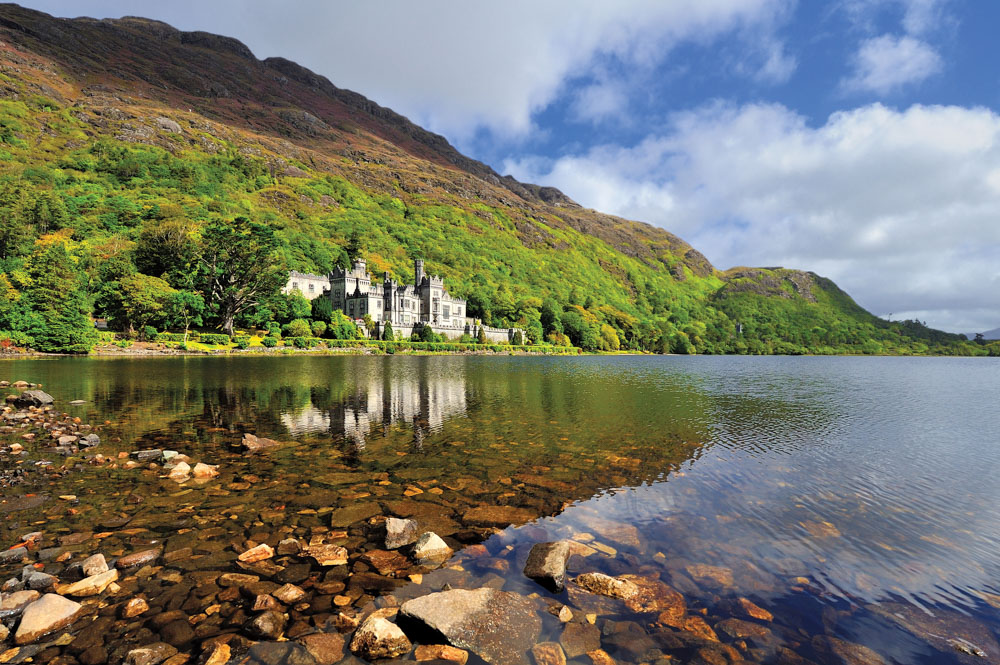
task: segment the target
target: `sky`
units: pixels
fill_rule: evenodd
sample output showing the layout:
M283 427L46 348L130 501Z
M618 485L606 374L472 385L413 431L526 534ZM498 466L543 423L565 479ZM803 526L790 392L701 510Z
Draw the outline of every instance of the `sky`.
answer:
M183 30L204 30L239 38L260 58L279 55L295 61L447 137L461 151L523 181L555 186L584 206L663 227L689 241L721 269L743 265L796 267L830 277L874 314L895 319L914 318L948 331L970 333L1000 327L1000 74L995 26L1000 24L1000 4L970 0L615 0L506 0L497 3L438 0L327 1L201 0L28 0L22 4L60 16L115 17L137 15L163 20Z

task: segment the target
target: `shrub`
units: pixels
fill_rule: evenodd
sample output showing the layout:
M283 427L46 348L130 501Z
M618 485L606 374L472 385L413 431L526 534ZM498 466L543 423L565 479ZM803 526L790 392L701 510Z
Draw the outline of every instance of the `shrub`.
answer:
M160 342L184 342L184 334L180 333L157 333L153 339L153 341ZM189 340L194 339L190 334L188 337Z
M317 337L322 337L327 329L327 323L321 320L317 320L312 322L311 326L312 336Z
M211 345L227 345L231 343L231 339L229 335L225 334L214 334L202 333L199 340L202 344Z
M277 346L278 342L278 338L272 335L268 335L261 340L262 345L267 348L273 348Z
M249 336L236 336L234 341L238 349L245 349L249 348L251 340Z
M282 327L282 331L285 337L310 337L312 334L312 329L308 321L298 317Z

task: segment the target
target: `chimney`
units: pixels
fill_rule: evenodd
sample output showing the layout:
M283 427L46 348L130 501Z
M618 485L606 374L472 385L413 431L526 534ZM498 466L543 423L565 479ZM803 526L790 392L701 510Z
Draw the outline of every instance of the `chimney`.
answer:
M415 285L419 286L424 276L424 261L421 259L417 259L414 261L415 271Z

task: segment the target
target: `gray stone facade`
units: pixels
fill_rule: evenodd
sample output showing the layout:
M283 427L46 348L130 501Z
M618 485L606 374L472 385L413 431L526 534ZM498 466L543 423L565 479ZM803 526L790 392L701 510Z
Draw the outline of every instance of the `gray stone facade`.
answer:
M380 282L372 279L364 260L356 260L349 271L336 266L327 276L291 272L284 293L296 292L311 300L318 297L329 297L335 310L341 311L354 321L361 321L367 313L376 324L379 337L387 322L398 336L406 337L428 325L435 333L454 338L467 334L476 336L481 326L490 342L512 342L517 329L502 329L483 326L475 319L468 316L466 300L448 294L441 277L425 274L423 260L417 259L414 263L414 284L403 284L387 277Z

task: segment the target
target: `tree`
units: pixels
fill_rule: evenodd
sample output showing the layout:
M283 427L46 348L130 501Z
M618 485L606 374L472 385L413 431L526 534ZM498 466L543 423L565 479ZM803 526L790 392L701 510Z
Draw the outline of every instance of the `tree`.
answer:
M487 338L484 326L480 325L477 335L477 343L484 346L487 342Z
M287 296L289 317L290 319L305 318L311 317L312 311L312 303L306 298L296 289Z
M26 294L33 310L39 315L35 327L31 332L37 349L44 352L88 353L98 337L90 314L90 306L68 251L62 239L53 239L49 237L41 240L29 263L28 271L31 282Z
M286 282L287 274L276 258L277 240L272 229L266 225L253 222L244 217L237 217L230 222L215 222L204 230L201 256L199 260L202 284L209 310L216 315L221 329L232 336L236 316L275 294Z
M321 295L311 301L311 319L328 323L332 322L333 308L331 299L325 295Z
M184 331L184 343L187 343L188 332L191 325L202 325L202 317L205 307L204 300L200 294L194 292L181 290L174 293L168 303L167 310L167 325L172 326L183 325Z
M540 312L540 321L545 334L553 332L560 333L564 332L561 319L562 309L556 301L552 298L548 298L543 301Z
M394 331L390 322L386 321L383 331L383 340L388 341L394 341L395 337Z
M365 327L366 333L370 338L372 334L375 331L376 325L370 314L371 313L365 313L362 319Z
M521 331L517 330L514 334L512 344L518 346L524 345L524 340Z
M198 244L193 223L183 218L162 220L152 220L144 225L139 234L134 251L135 265L141 272L163 278L176 288L192 288L195 274L198 251Z
M311 326L312 336L317 337L322 337L327 329L327 323L323 321L312 321Z
M118 329L132 333L138 330L142 330L148 325L162 325L168 317L168 306L177 292L165 280L140 273L135 273L120 280L116 291L113 295L108 313L112 324Z

